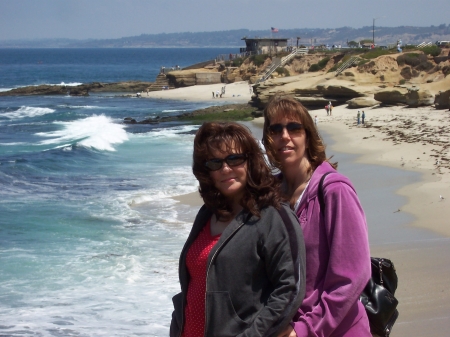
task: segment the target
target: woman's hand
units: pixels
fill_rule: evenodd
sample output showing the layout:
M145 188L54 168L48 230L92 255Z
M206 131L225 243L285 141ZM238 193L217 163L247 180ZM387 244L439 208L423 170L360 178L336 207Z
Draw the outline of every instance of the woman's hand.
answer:
M297 335L292 326L290 325L289 325L276 337L297 337Z

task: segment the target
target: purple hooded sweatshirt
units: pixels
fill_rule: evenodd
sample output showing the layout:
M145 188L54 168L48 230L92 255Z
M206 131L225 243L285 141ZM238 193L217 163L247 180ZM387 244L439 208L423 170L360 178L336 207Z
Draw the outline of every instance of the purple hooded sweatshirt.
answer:
M306 294L301 306L293 319L292 325L298 337L316 336L321 337L371 337L368 319L363 304L359 301L359 297L370 277L371 272L367 225L364 213L352 184L349 179L335 171L328 162L324 162L314 171L309 184L303 195L297 214L304 234L306 249ZM321 213L318 197L318 185L323 174L330 171L335 172L326 176L323 186L325 206L325 211Z

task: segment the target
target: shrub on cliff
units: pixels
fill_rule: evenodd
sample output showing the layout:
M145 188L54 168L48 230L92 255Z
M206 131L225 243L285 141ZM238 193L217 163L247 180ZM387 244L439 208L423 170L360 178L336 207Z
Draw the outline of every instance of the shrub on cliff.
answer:
M233 58L232 65L234 67L240 67L242 64L244 60L243 58L235 58L234 60Z
M331 58L327 57L321 60L317 63L319 65L320 69L322 69L326 66L330 59Z
M309 69L310 72L315 72L323 69L327 64L330 59L331 58L327 57L321 60L316 64L311 65Z
M262 54L260 55L254 55L250 57L250 59L253 63L255 66L259 66L263 65L266 60L269 56L268 54Z
M363 58L368 59L373 59L383 55L393 54L393 53L397 51L381 49L377 48L378 49L374 49L367 52L360 56Z
M420 49L427 55L430 55L435 57L440 55L441 50L438 46L434 45L432 46L428 46Z
M291 76L290 75L289 71L285 68L281 67L279 67L275 70L279 75L283 75L287 77L287 76Z
M310 72L315 72L321 70L321 69L318 64L313 64L313 66L312 64L308 70Z
M425 62L427 58L426 56L422 54L412 53L401 54L397 59L397 63L399 66L408 65L414 67L418 65L425 60Z

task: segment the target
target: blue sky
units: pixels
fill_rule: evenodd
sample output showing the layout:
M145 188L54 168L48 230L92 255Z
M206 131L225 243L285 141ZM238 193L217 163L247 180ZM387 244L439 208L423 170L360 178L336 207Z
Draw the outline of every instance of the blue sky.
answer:
M145 34L231 30L245 28L253 30L268 29L273 26L281 29L304 28L336 28L345 26L356 27L371 26L374 18L377 25L386 27L405 26L429 26L450 23L450 0L326 0L305 1L301 0L134 0L0 0L0 40L48 38L73 38L77 39L98 38L115 38Z

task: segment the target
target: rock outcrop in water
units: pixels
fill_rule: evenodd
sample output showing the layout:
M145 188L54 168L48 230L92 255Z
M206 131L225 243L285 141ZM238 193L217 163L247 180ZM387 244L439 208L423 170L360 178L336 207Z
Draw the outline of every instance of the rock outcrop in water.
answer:
M146 90L153 82L131 81L125 81L127 82L107 83L94 82L87 84L82 84L77 86L55 85L42 85L22 87L3 92L0 92L0 96L19 96L42 95L60 95L83 96L89 96L89 92L141 92Z

